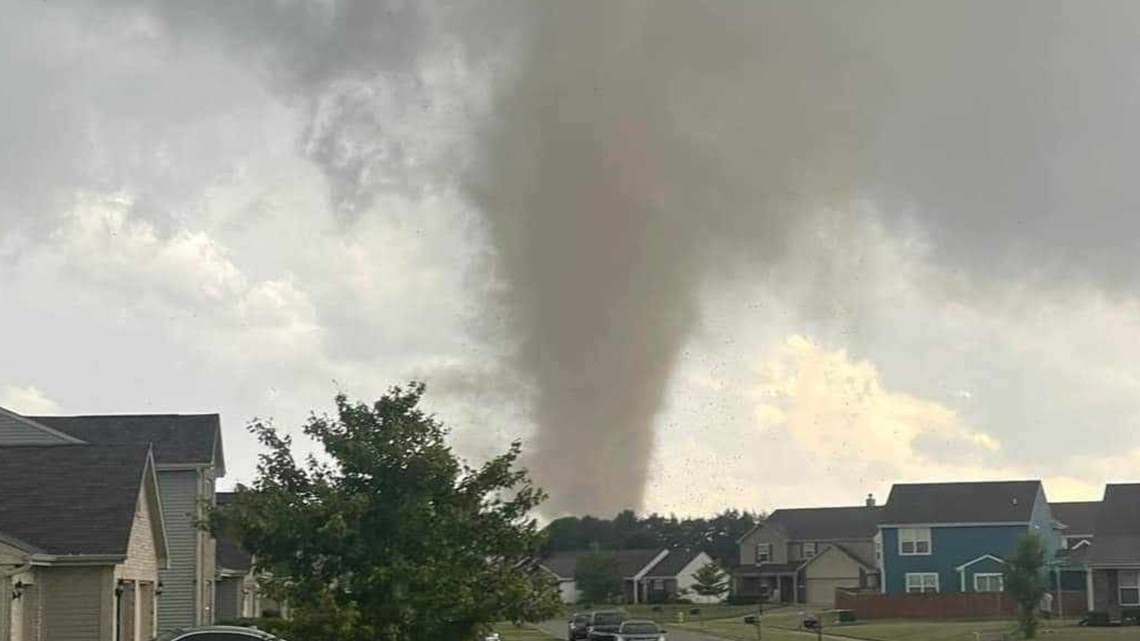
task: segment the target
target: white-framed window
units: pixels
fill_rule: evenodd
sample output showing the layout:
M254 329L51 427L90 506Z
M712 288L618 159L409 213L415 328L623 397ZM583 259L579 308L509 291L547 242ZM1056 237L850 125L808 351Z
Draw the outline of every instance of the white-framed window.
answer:
M1003 592L1004 588L1003 575L999 573L979 573L974 575L974 592Z
M1122 570L1118 572L1119 584L1119 604L1123 606L1140 606L1140 571L1130 570Z
M899 536L899 553L901 556L924 555L930 555L932 547L931 542L931 532L930 528L901 528L898 530Z
M772 548L770 543L756 543L756 564L766 563L771 561L771 552Z
M816 555L817 551L817 544L814 542L805 542L802 546L802 554L803 558L808 559L812 558Z
M936 573L908 573L905 575L906 581L906 592L911 593L939 592L939 575Z

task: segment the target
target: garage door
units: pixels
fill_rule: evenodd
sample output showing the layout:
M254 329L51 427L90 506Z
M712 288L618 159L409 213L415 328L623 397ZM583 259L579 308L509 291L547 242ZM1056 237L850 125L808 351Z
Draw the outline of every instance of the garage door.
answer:
M833 606L835 599L835 590L838 588L858 588L859 583L857 579L824 579L808 579L806 589L806 598L809 604L818 605Z

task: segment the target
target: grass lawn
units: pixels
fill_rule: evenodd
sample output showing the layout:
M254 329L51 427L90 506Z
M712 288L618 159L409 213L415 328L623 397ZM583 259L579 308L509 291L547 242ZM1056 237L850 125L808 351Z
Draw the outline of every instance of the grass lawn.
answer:
M827 626L828 619L825 614L825 638L830 637L834 639L843 637L871 641L973 641L975 632L994 632L1013 631L1013 621L873 621ZM1140 639L1140 628L1133 627L1115 628L1084 628L1069 624L1064 626L1042 627L1037 638L1043 641L1133 641ZM756 641L756 629L737 618L697 623L673 624L677 627L701 631L732 641ZM798 611L774 613L765 617L762 629L763 641L809 641L816 637L793 631L799 618Z
M495 625L495 631L500 634L502 641L548 641L556 638L542 630L528 625L520 626L516 626L510 623L500 623Z

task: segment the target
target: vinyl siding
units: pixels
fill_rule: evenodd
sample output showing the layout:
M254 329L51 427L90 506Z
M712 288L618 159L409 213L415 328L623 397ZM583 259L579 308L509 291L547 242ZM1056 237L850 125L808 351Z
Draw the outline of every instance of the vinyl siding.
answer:
M43 588L41 592L43 612L43 636L46 641L111 641L113 630L114 604L112 569L108 567L81 567L77 568L51 568L41 573Z
M35 445L51 445L66 444L71 442L61 437L39 429L13 417L0 410L0 446Z
M164 590L159 597L158 622L160 632L196 625L199 621L195 592L198 587L197 576L200 570L197 557L200 533L195 524L199 483L199 472L192 470L160 470L158 475L164 520L166 525L169 556L169 569L159 571Z
M1053 558L1058 550L1062 548L1063 539L1060 531L1054 529L1052 511L1045 497L1043 489L1039 488L1031 518L1030 531L1039 535L1046 548L1047 558Z
M898 550L898 530L894 527L883 527L884 591L891 593L902 593L906 591L905 578L906 573L932 572L939 574L939 584L941 592L959 592L961 582L957 567L986 554L990 554L1000 558L1008 556L1014 548L1017 539L1029 531L1028 525L1009 526L931 527L932 555L900 556Z
M756 565L756 544L761 543L767 543L771 545L771 563L784 563L788 561L788 540L779 530L762 524L742 541L740 549L740 561L742 565Z

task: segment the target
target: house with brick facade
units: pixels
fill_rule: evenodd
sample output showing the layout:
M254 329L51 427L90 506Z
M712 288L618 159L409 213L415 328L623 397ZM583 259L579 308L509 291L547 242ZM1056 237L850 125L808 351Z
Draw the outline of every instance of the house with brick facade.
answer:
M0 447L0 578L0 641L147 641L155 636L160 571L167 567L169 556L154 458L148 445L89 446L85 445Z

